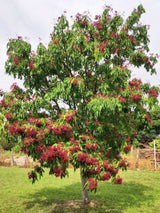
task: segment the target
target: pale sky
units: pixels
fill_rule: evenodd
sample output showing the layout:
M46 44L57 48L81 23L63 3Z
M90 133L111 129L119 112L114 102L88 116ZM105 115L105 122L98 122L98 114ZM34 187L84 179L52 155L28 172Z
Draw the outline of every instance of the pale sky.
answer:
M10 38L17 38L17 36L27 37L29 42L32 44L32 49L35 50L41 38L41 43L47 44L50 38L50 33L52 32L54 24L59 16L64 12L62 11L67 11L67 16L76 15L77 12L81 13L85 11L89 11L93 18L97 14L101 14L104 4L111 5L115 11L116 10L122 14L124 13L126 18L130 14L132 10L138 6L139 4L143 4L146 11L143 15L141 19L142 23L150 25L149 36L150 34L150 48L151 52L160 54L160 29L159 25L160 15L160 0L0 0L0 89L9 90L10 85L14 82L16 82L21 85L23 84L12 77L5 74L5 70L4 65L7 58L6 53L7 48L6 47L7 43ZM147 73L141 68L138 70L134 71L134 77L141 78L143 82L148 82L156 86L160 85L160 58L156 67L157 71L157 75L151 76Z

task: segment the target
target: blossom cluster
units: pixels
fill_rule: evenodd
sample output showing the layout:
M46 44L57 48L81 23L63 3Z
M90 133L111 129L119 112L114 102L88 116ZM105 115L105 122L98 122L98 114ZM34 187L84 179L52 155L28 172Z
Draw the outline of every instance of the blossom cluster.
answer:
M99 146L95 143L91 143L91 142L85 145L85 147L86 149L91 150L96 150L98 147Z
M59 136L64 134L70 131L71 131L72 128L68 125L66 124L64 124L60 126L53 127L52 130L55 134Z
M132 94L130 99L135 102L139 102L140 98L141 100L141 95L139 94L133 94L135 93Z
M87 184L87 190L91 190L91 191L96 189L97 187L97 185L98 181L94 179L90 178L89 177Z
M157 98L158 96L158 91L154 89L150 89L149 92L149 97L153 97Z
M50 161L55 160L53 159L58 158L60 159L62 164L66 163L69 159L70 158L69 154L67 150L62 148L62 145L61 144L59 145L48 146L44 152L43 150L43 153L41 155L41 159L47 162Z
M57 166L53 168L51 168L49 173L51 174L55 174L56 177L62 177L60 178L65 177L65 175L66 175L64 171L61 167Z
M139 79L134 78L133 80L129 81L129 85L131 88L135 88L136 90L140 90L140 86L142 83L143 82Z

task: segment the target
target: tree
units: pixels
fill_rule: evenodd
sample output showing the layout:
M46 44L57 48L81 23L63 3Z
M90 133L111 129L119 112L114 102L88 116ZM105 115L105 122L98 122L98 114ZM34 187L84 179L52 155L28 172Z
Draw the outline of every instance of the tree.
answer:
M149 143L153 141L153 139L157 138L159 136L160 130L160 108L158 104L157 104L149 111L147 116L145 117L150 120L151 124L151 125L147 126L149 125L146 123L137 130L137 135L136 139L140 142L140 147L144 148L145 147L149 145Z
M150 113L151 117L153 123L152 128L155 132L156 137L157 136L160 135L160 105L156 105Z
M96 190L98 181L105 181L111 179L116 184L122 184L122 179L117 175L120 168L126 168L125 162L121 159L121 152L130 152L131 146L131 139L136 136L136 129L143 125L144 122L150 125L147 109L151 109L157 101L159 89L143 83L138 79L129 80L131 77L130 64L136 67L144 66L145 69L152 74L156 72L154 65L157 61L156 57L149 55L149 40L147 32L147 26L139 24L140 17L145 11L141 4L125 21L118 13L114 13L110 7L106 6L102 14L95 17L94 21L86 14L77 14L71 27L64 14L60 17L51 34L51 40L46 48L41 42L38 46L36 53L31 50L31 45L20 37L16 39L11 39L7 45L8 60L6 62L6 73L7 73L24 80L25 90L20 89L16 84L12 85L10 93L4 95L1 104L1 110L4 114L6 118L5 128L7 129L10 136L19 137L22 141L22 150L40 163L34 170L29 173L29 178L35 182L38 178L38 173L41 177L44 171L44 167L50 168L50 174L63 178L68 174L67 169L71 163L75 170L80 168L83 198L84 203L89 203L88 189L92 191Z
M1 112L0 115L0 148L4 149L2 150L7 150L11 151L11 166L15 165L14 164L13 148L14 147L16 143L14 139L12 137L12 139L8 137L8 132L4 127L4 125L3 127L5 117L4 116Z

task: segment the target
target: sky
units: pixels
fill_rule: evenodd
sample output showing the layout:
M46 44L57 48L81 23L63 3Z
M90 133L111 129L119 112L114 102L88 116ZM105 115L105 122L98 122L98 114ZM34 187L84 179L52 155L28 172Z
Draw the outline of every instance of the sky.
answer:
M17 36L21 36L31 43L32 47L32 50L36 50L38 43L41 42L46 46L50 39L50 34L53 30L53 27L56 22L57 18L65 11L67 11L67 16L76 15L79 11L79 13L83 13L85 11L89 11L93 18L96 14L100 14L103 10L104 4L112 6L114 10L116 10L122 14L126 17L131 13L133 9L137 7L139 4L143 4L146 12L142 17L141 22L144 24L150 25L149 36L150 34L150 51L156 54L156 53L160 55L160 29L159 25L160 15L160 0L0 0L0 89L3 89L4 91L8 91L12 83L17 82L21 87L23 82L14 78L10 76L5 73L5 62L7 59L6 50L7 50L6 46L9 39L13 38L17 38ZM147 82L153 85L160 86L160 57L158 63L156 66L157 71L157 75L153 75L151 76L141 68L133 70L133 77L141 78L143 82Z

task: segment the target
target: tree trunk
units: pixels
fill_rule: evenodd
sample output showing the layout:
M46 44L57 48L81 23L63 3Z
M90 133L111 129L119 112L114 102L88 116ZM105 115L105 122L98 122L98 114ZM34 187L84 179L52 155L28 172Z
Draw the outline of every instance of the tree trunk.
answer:
M11 167L15 166L14 165L14 161L13 148L11 148Z
M90 200L88 192L85 188L86 180L87 182L86 178L84 178L82 169L80 166L80 173L81 179L82 193L83 203L86 204L90 203Z

